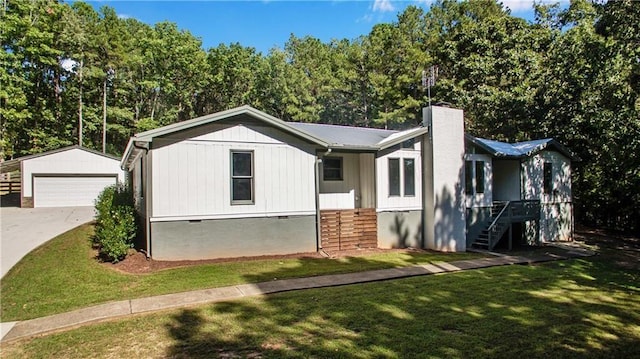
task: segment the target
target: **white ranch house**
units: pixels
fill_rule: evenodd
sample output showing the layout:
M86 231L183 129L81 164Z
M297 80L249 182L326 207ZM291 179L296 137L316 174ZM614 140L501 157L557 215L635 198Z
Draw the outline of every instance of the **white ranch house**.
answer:
M462 110L435 106L425 108L423 125L409 130L397 131L329 125L285 122L249 106L244 106L137 134L130 139L120 164L127 172L144 225L143 248L149 256L159 260L178 260L286 254L370 247L412 247L448 251L464 251L471 245L493 248L505 232L522 232L521 239L548 241L570 239L572 230L570 168L571 154L553 140L531 143L531 147L501 144L506 147L518 149L517 155L504 154L492 146L495 142L465 136ZM528 211L525 217L516 216L523 205ZM550 170L552 183L546 183Z

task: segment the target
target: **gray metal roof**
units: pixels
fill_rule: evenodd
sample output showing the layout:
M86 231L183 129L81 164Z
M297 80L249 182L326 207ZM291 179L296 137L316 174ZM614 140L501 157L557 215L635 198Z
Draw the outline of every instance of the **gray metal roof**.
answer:
M426 127L420 127L404 131L397 131L368 128L306 123L286 122L265 113L249 106L242 106L236 108L173 124L137 134L130 138L121 161L121 168L128 168L140 153L142 147L147 146L156 137L167 135L176 132L218 121L246 116L250 117L287 132L324 148L372 151L381 150L395 145L410 138L416 137L429 131Z
M351 148L367 148L378 149L378 144L390 136L398 132L398 131L380 129L356 127L323 124L307 123L287 122L288 125L317 137L334 146L341 146Z
M512 158L522 158L531 156L545 149L550 148L556 150L576 162L580 159L571 152L571 151L554 139L550 138L512 143L514 144L475 137L470 135L465 135L466 139L482 148L495 157Z

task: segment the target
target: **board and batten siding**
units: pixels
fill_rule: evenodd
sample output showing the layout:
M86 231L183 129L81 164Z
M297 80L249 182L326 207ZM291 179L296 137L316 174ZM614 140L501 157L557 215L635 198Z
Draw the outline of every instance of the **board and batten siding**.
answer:
M465 154L465 161L473 161L473 171L475 171L475 163L481 160L484 164L484 181L483 185L484 189L483 193L476 193L477 184L476 183L476 176L472 174L473 194L465 194L466 208L491 207L493 200L493 169L491 156L483 154Z
M342 180L324 180L324 166L321 166L319 188L321 196L324 194L348 194L353 192L354 201L349 208L358 208L359 206L361 196L360 185L360 174L359 170L360 166L360 158L358 153L350 153L332 152L331 154L324 157L325 158L342 158ZM338 209L324 206L321 206L322 209Z
M494 185L493 192L493 199L499 201L516 201L521 199L521 171L520 160L493 160L493 181Z
M525 199L539 199L541 203L540 237L543 242L562 240L570 240L573 232L573 211L571 187L571 161L565 156L558 152L545 150L528 159L524 163L524 191ZM546 194L543 189L544 175L544 166L546 162L552 163L552 194Z
M360 208L376 208L375 187L375 155L371 153L361 153L359 161L360 185Z
M117 179L120 183L125 181L125 173L120 167L119 160L113 159L78 148L50 154L23 161L21 170L23 180L22 185L23 197L33 197L33 175L77 175L81 177L83 175L107 175L111 176L117 173Z
M305 150L283 142L269 135L274 129L265 127L251 128L241 125L236 125L231 127L222 127L216 131L156 148L152 149L152 221L188 219L203 219L305 215L315 213L315 177L314 173L315 157L312 150ZM231 204L231 151L252 151L254 171L254 204Z
M389 211L422 210L422 173L421 144L420 140L416 139L413 148L402 148L380 152L375 160L376 176L376 183L377 211ZM400 174L401 192L401 196L389 196L389 159L394 158L400 159L400 165L401 169ZM415 195L411 196L404 196L404 184L403 159L414 159L415 173Z

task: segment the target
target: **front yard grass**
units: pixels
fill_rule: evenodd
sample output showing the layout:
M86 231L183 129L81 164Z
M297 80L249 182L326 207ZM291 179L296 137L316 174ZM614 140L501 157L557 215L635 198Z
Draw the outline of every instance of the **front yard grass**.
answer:
M231 358L242 357L265 358L425 358L430 357L465 358L547 358L639 358L640 351L640 265L621 260L614 252L611 257L607 255L527 266L510 266L339 287L290 292L168 311L98 324L34 339L27 339L3 344L3 358L42 357L70 358L123 357Z
M449 261L473 258L481 255L470 253L451 254L420 252L375 254L362 257L350 257L335 259L314 258L255 260L200 265L164 270L155 273L135 275L119 272L98 263L94 260L89 238L93 235L93 225L83 225L48 242L23 258L0 282L1 304L0 318L3 322L29 319L68 311L105 302L193 290L247 283L253 283L280 279L352 272L412 265L437 261Z

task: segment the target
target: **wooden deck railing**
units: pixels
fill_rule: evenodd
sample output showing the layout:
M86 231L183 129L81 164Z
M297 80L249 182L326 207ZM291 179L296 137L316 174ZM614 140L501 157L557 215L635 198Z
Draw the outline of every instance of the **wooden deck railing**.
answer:
M492 250L501 238L511 226L512 223L521 222L540 219L540 212L541 206L539 200L522 200L518 201L496 202L493 206L503 206L487 229L488 235L488 249Z

